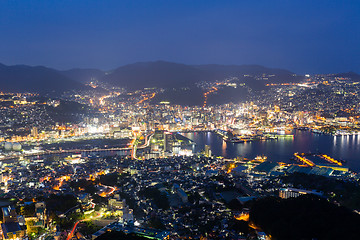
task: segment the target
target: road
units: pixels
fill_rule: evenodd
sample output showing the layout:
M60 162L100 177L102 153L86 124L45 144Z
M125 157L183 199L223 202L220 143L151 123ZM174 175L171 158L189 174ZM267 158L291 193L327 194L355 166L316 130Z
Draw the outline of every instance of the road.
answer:
M83 221L87 221L91 220L95 218L98 218L102 216L102 214L98 212L97 214L99 214L93 218L89 218L81 220L78 220L74 225L72 229L67 238L67 240L70 240L72 237L73 236L78 224Z
M132 154L132 158L137 160L141 160L140 159L136 157L136 153L137 149L143 149L149 146L150 144L151 139L153 135L153 133L149 134L148 133L145 137L145 142L142 146L138 147L137 144L138 146L138 139L135 140L133 145Z

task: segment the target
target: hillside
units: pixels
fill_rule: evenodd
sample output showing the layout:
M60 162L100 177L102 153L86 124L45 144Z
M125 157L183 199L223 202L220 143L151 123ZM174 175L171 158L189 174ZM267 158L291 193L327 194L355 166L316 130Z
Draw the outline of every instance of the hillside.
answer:
M348 72L344 73L340 73L335 75L336 77L340 77L349 78L354 81L360 81L360 75L354 72Z
M143 62L126 65L118 68L103 78L104 81L117 86L130 88L131 89L138 89L146 87L159 87L163 88L182 87L188 87L193 86L197 81L213 80L207 72L187 65L160 61L155 62Z
M179 89L194 89L194 92L186 92L185 95L191 95L190 102L197 102L191 96L193 93L198 92L196 84L200 82L212 82L218 80L222 80L229 77L237 77L237 83L243 83L253 90L264 90L267 83L297 82L302 79L302 76L296 76L291 72L286 70L269 68L257 65L218 65L214 64L206 65L189 65L160 61L154 62L140 62L123 66L109 72L96 69L80 69L76 68L65 71L59 71L45 67L40 66L34 67L24 65L8 66L0 64L0 77L1 91L24 92L37 92L43 94L59 94L65 91L74 90L89 89L83 83L93 80L97 80L114 86L126 88L132 90L155 87L169 89L178 89L177 92L168 92L164 95L174 94L174 97L178 99L185 97ZM241 94L243 99L246 94L242 91L237 93L233 91L231 101L238 98L235 96ZM217 99L221 98L222 93L218 92ZM227 98L228 93L224 92Z
M273 75L266 81L256 81L255 85L263 86L265 84L269 82L273 83L295 81L299 81L300 78L295 76L290 71L279 69L274 69L256 65L218 65L214 64L210 65L189 65L160 61L154 62L144 62L131 64L120 67L116 69L104 77L103 81L107 82L114 85L131 89L138 89L146 87L174 88L185 87L193 87L196 82L222 80L228 77L236 77L245 82L254 81L255 77L266 75Z
M59 94L65 91L87 89L87 87L82 84L67 77L61 74L56 70L40 66L35 67L23 65L8 66L1 64L0 67L0 81L1 91L8 92L35 92L43 94L53 93L54 94Z
M195 65L196 68L209 72L213 74L234 75L252 75L267 74L271 74L281 76L289 76L293 75L293 73L287 70L282 69L268 68L263 66L257 65L225 65L213 64L210 64L206 65Z

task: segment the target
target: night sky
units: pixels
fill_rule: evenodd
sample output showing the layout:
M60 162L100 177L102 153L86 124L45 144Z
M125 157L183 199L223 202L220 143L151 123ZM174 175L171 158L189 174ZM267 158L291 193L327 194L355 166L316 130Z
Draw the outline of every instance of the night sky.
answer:
M0 62L9 65L20 64L43 65L59 69L67 69L77 67L92 67L106 70L134 62L163 60L189 64L205 64L209 63L228 64L258 64L270 67L286 68L297 73L326 73L354 71L360 73L360 1L332 0L287 0L283 1L271 0L221 0L217 1L205 0L113 0L57 0L0 0Z

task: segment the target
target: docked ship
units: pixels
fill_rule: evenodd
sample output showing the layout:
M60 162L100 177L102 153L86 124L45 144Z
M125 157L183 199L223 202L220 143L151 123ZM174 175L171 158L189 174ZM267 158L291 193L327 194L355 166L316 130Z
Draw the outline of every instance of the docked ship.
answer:
M224 141L232 143L241 143L245 142L245 140L235 137L231 138L223 138Z

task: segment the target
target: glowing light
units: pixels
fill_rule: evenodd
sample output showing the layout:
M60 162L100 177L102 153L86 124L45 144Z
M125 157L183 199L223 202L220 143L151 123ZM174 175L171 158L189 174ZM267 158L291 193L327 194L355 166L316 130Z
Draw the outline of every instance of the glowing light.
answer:
M236 216L234 216L235 219L241 221L249 221L249 213L242 213Z
M306 157L302 157L297 153L295 153L294 156L304 163L310 166L315 166L315 164L311 161L305 158Z
M205 97L204 101L203 106L204 108L207 104L207 99L209 94L214 92L218 90L216 87L212 87L212 89L205 93L204 94L204 99Z
M323 158L328 161L336 164L340 166L344 165L339 161L332 158L331 157L324 154L325 155L322 155Z

